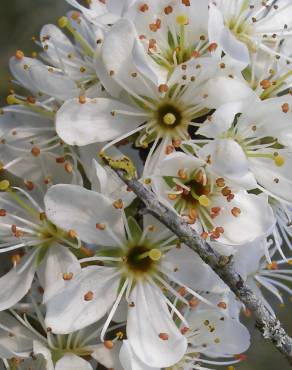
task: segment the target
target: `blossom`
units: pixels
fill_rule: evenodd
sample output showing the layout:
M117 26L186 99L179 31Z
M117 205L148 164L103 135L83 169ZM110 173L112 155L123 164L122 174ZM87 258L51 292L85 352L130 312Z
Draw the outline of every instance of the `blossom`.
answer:
M86 356L91 356L95 358L96 354L107 351L103 344L96 342L96 335L100 332L101 328L97 325L92 325L85 329L75 332L70 335L56 335L48 331L36 330L31 321L33 314L37 312L40 328L45 329L42 310L36 304L32 296L32 307L31 311L27 316L26 320L23 320L22 316L15 311L11 313L1 312L0 317L1 347L1 358L7 359L19 365L20 369L30 367L35 370L40 362L41 370L92 370L93 368L89 362L83 358ZM108 359L114 355L107 354Z
M36 271L41 279L41 284L46 291L45 300L57 288L56 282L70 266L75 272L80 269L76 256L70 251L80 249L80 243L75 237L55 227L47 218L44 211L43 194L47 186L59 181L72 182L74 177L71 173L65 172L64 163L58 163L52 155L46 154L36 158L23 158L11 167L17 174L25 177L27 190L11 186L7 180L0 181L1 192L0 197L0 232L1 238L0 253L13 252L12 258L13 266L11 270L0 278L1 293L0 298L0 309L4 310L11 307L22 299L31 287ZM43 171L38 168L43 161ZM37 165L38 172L34 171Z
M274 3L268 3L240 0L217 0L209 2L210 11L209 12L209 38L211 42L215 42L222 48L224 52L240 62L245 66L250 62L250 54L260 51L290 60L288 56L284 55L277 49L282 40L290 37L291 26L291 12L292 8L289 0L281 0Z
M202 365L206 366L211 365L229 365L234 364L240 361L240 356L235 356L244 352L249 346L249 334L246 328L235 319L229 317L218 310L202 308L198 308L185 314L191 327L182 327L181 329L188 341L188 347L185 354L181 360L168 369L200 369ZM122 346L119 357L124 369L158 370L160 368L154 367L150 367L144 364L136 355L131 346L129 341L124 340ZM214 357L224 357L226 360L215 360Z
M128 303L127 326L127 334L130 342L141 359L150 366L169 366L180 359L186 348L186 342L173 321L168 310L168 306L184 321L181 315L168 297L161 292L161 286L169 290L170 295L185 305L189 305L188 301L171 287L170 282L177 284L192 295L192 299L203 299L195 290L221 291L226 289L208 267L196 255L186 247L176 248L177 244L176 237L152 219L144 218L144 227L143 232L134 219L126 220L119 202L114 202L103 195L72 185L56 185L49 190L46 197L46 212L50 220L65 230L73 229L84 242L100 245L96 256L83 259L78 262L102 261L102 266L91 265L82 269L82 271L69 281L66 288L48 300L46 323L56 333L68 333L88 325L98 320L110 311L101 335L102 340L119 304L124 296ZM199 277L204 275L204 270L210 277L204 281ZM166 354L161 358L158 354L162 351ZM125 235L124 227L127 231Z
M247 189L257 188L277 199L284 202L291 202L290 191L290 169L291 158L289 137L291 133L290 126L290 106L291 96L286 95L261 101L256 98L231 105L231 104L224 105L216 111L212 117L206 121L198 131L198 134L217 139L211 141L198 151L198 155L204 158L209 157L213 169L225 178ZM277 118L277 127L274 123Z
M181 140L186 140L189 136L188 130L192 127L197 127L195 120L204 115L219 104L249 96L250 90L240 81L225 75L225 73L215 61L204 58L191 61L186 69L181 69L172 75L167 84L160 84L150 80L157 79L154 74L150 75L139 72L132 62L129 47L134 41L133 31L129 23L125 21L115 24L105 40L103 47L103 56L107 69L114 79L124 90L125 99L119 100L108 98L89 98L81 104L78 99L67 100L57 113L56 120L56 129L59 136L68 144L82 146L94 143L109 141L104 150L116 143L135 134L140 133L135 142L135 146L147 148L149 144L153 144L145 166L145 173L154 152L159 160L172 148L172 141L179 145ZM216 90L221 88L220 100ZM120 49L122 55L115 56L114 51L118 53ZM125 42L126 47L121 46L121 42ZM220 76L215 78L217 71ZM111 46L109 51L106 45Z
M194 156L183 153L172 153L164 160L160 164L157 175L153 177L153 189L160 199L169 206L176 210L177 213L185 218L189 224L205 238L210 238L222 243L234 245L241 244L254 240L269 233L274 225L274 219L272 209L268 204L267 200L241 190L232 191L232 185L221 176L222 172L212 172L212 167L206 162ZM240 232L244 229L244 233Z
M278 248L273 248L273 243L267 243L264 239L259 243L251 243L245 246L243 254L243 249L238 249L234 256L235 266L237 271L252 289L253 291L264 304L273 316L275 316L275 312L265 293L268 292L274 295L282 306L284 303L282 292L287 292L290 296L292 292L287 283L291 281L291 270L282 268L283 264L289 266L290 262L286 259L280 260L274 257L272 261L269 255L269 262L267 262L266 255L266 248L270 248L270 253L273 257Z

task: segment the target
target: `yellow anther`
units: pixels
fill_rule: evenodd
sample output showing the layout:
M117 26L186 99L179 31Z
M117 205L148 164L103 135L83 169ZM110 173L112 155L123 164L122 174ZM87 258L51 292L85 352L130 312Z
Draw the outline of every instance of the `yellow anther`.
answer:
M10 105L17 104L17 100L13 94L11 94L7 96L6 101L8 105Z
M188 23L188 17L186 15L180 14L182 15L178 15L176 18L176 23L181 26L187 25Z
M0 183L0 190L3 191L7 190L10 186L10 184L8 180L2 180Z
M161 251L159 249L153 248L155 249L151 249L149 253L149 258L154 261L159 261L162 255Z
M198 200L199 200L200 205L205 206L203 207L208 207L210 203L210 199L205 195L201 195Z
M171 113L167 113L163 118L163 122L167 125L173 125L176 121L176 119L175 115Z
M59 17L58 24L60 28L65 28L68 24L68 18L64 16L60 18Z
M276 166L280 167L284 165L285 164L285 160L283 156L279 155L275 156L274 157L274 161L276 165Z
M116 333L116 338L121 339L119 340L123 339L124 335L122 331L120 331Z

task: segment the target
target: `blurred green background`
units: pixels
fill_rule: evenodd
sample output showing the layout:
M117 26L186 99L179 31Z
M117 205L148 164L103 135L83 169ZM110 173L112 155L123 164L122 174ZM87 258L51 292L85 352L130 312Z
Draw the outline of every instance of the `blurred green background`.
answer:
M11 87L8 82L9 78L8 60L10 56L14 54L16 49L22 49L28 57L37 48L31 40L31 36L37 36L43 24L48 23L56 23L57 19L65 13L68 7L64 0L1 0L2 9L0 13L0 49L1 53L0 64L0 99L1 105L5 105L5 99L8 91ZM248 325L250 329L252 337L252 344L250 349L247 354L247 361L235 366L237 370L287 370L290 368L283 357L269 344L265 342L254 328L254 324L252 319L248 319ZM288 296L287 303L287 308L278 308L279 317L282 321L292 336L292 328L291 313L291 308L292 304ZM225 369L223 366L218 369ZM230 337L230 342L234 339Z

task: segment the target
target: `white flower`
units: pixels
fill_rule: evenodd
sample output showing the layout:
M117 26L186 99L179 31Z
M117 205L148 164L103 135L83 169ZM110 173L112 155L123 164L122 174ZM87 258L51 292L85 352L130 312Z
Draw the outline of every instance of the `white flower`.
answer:
M221 104L238 99L246 98L250 93L250 89L237 79L225 76L224 68L220 68L219 64L210 58L191 60L186 69L180 69L175 72L167 84L160 84L156 81L159 75L140 73L133 63L131 49L134 45L135 37L132 24L123 20L114 25L105 40L103 47L103 58L110 76L125 90L120 100L105 98L87 99L81 105L78 99L68 100L57 113L56 120L56 129L60 137L68 144L82 146L92 143L111 141L104 149L139 132L139 136L136 140L136 146L146 147L153 142L145 167L146 172L153 153L156 149L157 160L161 159L168 151L173 150L172 141L179 145L181 141L189 137L188 130L193 126L198 127L193 121L197 118L205 115L211 109L215 108Z
M203 364L205 370L207 365L231 365L240 362L241 356L236 356L247 350L250 344L250 336L248 331L241 323L234 319L230 318L218 310L207 309L206 307L193 310L185 315L191 327L182 327L181 329L188 341L188 347L184 356L179 362L168 368L169 370L181 369L183 370L200 369ZM125 370L158 370L161 368L155 367L150 367L141 361L131 346L129 341L124 340L119 356L122 365ZM221 357L225 358L225 360L219 359Z
M128 9L136 0L124 0L90 1L89 4L89 8L83 6L76 0L66 0L69 4L81 11L83 14L90 22L99 26L105 26L110 25L114 23L126 14Z
M208 163L191 155L180 153L172 153L164 160L159 164L159 174L153 177L153 189L161 200L169 206L175 209L178 214L182 216L205 238L210 238L219 242L232 245L243 244L258 238L269 233L274 225L274 219L272 209L268 204L267 200L241 190L233 191L228 182L222 176L220 172L214 173Z
M166 82L168 78L176 67L181 64L189 62L193 58L197 58L201 56L211 56L217 48L216 44L210 44L208 40L208 4L205 0L188 1L174 0L170 1L166 0L159 1L153 0L148 0L144 2L135 2L124 17L132 21L139 38L135 43L133 50L133 56L134 62L140 72L150 76L153 71L158 71L161 75L162 81ZM144 47L146 53L141 52ZM156 67L153 61L157 64Z
M176 248L177 244L176 237L151 218L144 217L144 232L133 218L126 220L121 209L120 202L114 202L102 195L73 185L57 185L50 189L46 197L46 212L50 220L66 230L73 228L84 242L100 245L97 256L80 260L80 262L101 261L105 266L87 266L68 283L66 288L48 301L46 323L55 333L68 333L91 324L110 312L103 329L101 336L103 340L106 331L122 298L125 297L128 303L127 326L127 334L131 344L141 359L150 366L170 366L181 358L186 348L186 341L177 328L168 310L168 306L184 321L173 302L173 298L185 305L191 304L198 299L208 302L193 290L224 291L226 289L212 271L187 247ZM170 281L182 288L192 296L190 303L170 285ZM162 293L161 286L169 290L169 297ZM160 357L162 351L166 356Z
M287 259L283 260L272 259L268 256L270 263L267 263L267 249L269 249L268 253L272 255L278 250L270 246L274 243L267 243L264 239L261 242L253 243L246 245L244 249L238 249L238 250L234 257L235 267L237 271L247 283L250 287L271 313L271 314L275 316L274 310L265 295L266 292L270 292L280 301L281 306L285 303L282 296L282 292L287 292L291 297L292 291L288 283L292 281L291 273L291 269L285 268L287 269L280 268L285 264L289 266L291 263Z
M290 63L282 59L276 59L273 55L269 55L262 51L257 51L256 53L252 53L249 66L243 71L243 76L250 86L262 100L268 99L269 98L283 95L289 92L292 80L292 73ZM281 42L279 46L282 50L283 45L287 45Z
M221 0L209 1L209 38L211 42L215 42L222 48L224 52L240 62L245 66L250 62L250 54L255 53L259 50L267 53L285 58L278 49L279 44L283 39L291 37L291 29L292 25L291 21L292 7L290 0L281 0L274 2L271 1L267 2L247 0ZM287 56L286 60L291 60Z
M109 77L100 60L100 47L98 40L103 40L103 31L93 26L78 12L71 12L67 17L61 18L59 22L61 26L66 27L76 41L72 42L56 25L48 24L43 27L40 34L40 42L35 40L36 44L43 49L41 56L45 63L38 59L26 57L21 50L16 51L15 56L10 59L10 70L14 77L14 83L23 87L29 91L26 96L15 93L7 97L8 106L2 109L0 119L1 129L0 133L1 139L1 158L13 159L34 150L40 150L46 152L57 152L64 145L56 133L54 124L55 114L65 100L75 97L82 101L87 96L94 97L107 95L100 81L104 81L114 97L118 87Z
M45 300L58 288L55 281L58 281L58 286L62 286L62 280L58 280L71 267L70 273L80 271L80 266L74 254L70 251L80 247L80 242L48 221L44 212L43 196L46 188L56 182L62 181L70 183L74 177L72 173L65 172L64 163L58 163L53 155L44 154L37 158L23 158L9 168L20 176L23 176L28 192L18 187L11 187L6 179L0 182L1 191L0 196L0 233L1 237L0 254L8 252L17 251L12 257L13 267L9 272L0 278L0 311L9 308L21 300L30 288L36 272L38 272L43 287L46 291ZM21 251L26 251L26 255L21 258Z
M15 359L13 361L19 364L19 370L27 368L45 370L93 370L91 363L83 358L86 356L91 356L95 359L96 353L106 353L108 359L114 360L114 350L110 355L104 345L97 342L96 337L100 332L101 328L97 325L92 325L85 329L66 335L56 335L45 329L42 310L36 304L32 297L32 307L24 319L14 310L11 314L4 312L0 312L0 326L1 340L0 353L2 359ZM38 330L32 323L32 318L37 319L33 314L37 314L38 319ZM40 362L40 368L37 367ZM39 328L43 329L40 332Z
M292 102L290 94L282 97L268 99L264 101L260 101L255 97L253 101L249 100L235 104L227 104L218 109L202 126L197 133L217 140L211 141L201 148L193 141L192 145L197 150L199 157L208 158L214 171L233 182L248 189L258 188L281 201L291 202L291 150L291 107Z

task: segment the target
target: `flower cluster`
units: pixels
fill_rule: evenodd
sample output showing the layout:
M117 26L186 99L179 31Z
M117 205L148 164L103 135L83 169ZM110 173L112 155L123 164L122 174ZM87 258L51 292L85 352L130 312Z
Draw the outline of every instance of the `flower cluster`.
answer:
M208 265L167 228L142 210L143 203L102 160L106 157L118 167L128 164L127 172L136 174L141 182L223 256L232 256L237 270L274 316L274 308L265 293L269 291L284 305L283 292L291 295L292 291L285 283L292 281L289 252L292 248L292 94L291 86L292 2L287 0L88 0L87 8L74 0L66 0L74 9L59 19L58 27L50 23L42 28L39 39L32 38L40 51L27 58L20 49L10 61L13 87L0 114L0 253L3 261L0 280L0 355L4 365L10 370L94 370L97 363L114 370L171 370L208 369L220 364L234 370L234 364L243 360L250 343L249 332L240 321L241 311L250 314Z

